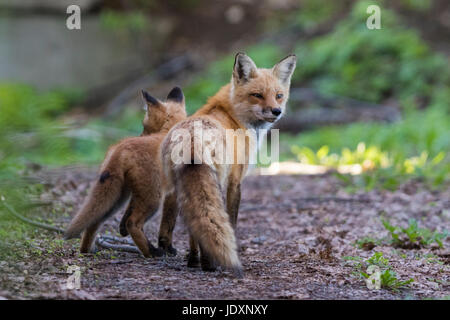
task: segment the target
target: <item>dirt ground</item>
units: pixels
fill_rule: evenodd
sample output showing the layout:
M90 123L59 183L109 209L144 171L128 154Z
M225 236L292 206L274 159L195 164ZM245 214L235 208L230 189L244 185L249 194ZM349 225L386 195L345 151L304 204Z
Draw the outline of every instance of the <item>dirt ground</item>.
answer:
M440 230L450 230L450 190L448 186L440 191L430 191L418 182L410 182L394 192L376 191L348 194L334 175L315 176L250 176L245 179L237 230L241 260L244 266L245 275L243 279L236 279L228 271L207 272L186 268L187 234L181 218L174 232L174 242L179 254L175 257L146 259L137 254L107 250L84 256L77 254L79 240L63 241L52 249L45 248L46 238L61 237L42 230L42 241L35 239L33 249L41 251L40 255L33 254L22 261L0 261L0 297L34 299L40 298L73 299L399 299L450 298L449 238L444 241L445 250L432 245L422 249L399 249L388 245L376 246L368 250L359 249L354 242L366 236L382 238L389 235L379 220L382 214L394 224L405 226L409 218L415 218L421 227ZM44 174L48 187L41 200L50 202L58 214L55 222L60 225L66 225L81 203L95 174L92 170L73 169ZM369 290L364 280L354 274L355 269L342 257L349 256L371 257L375 251L382 251L400 280L415 279L409 287L395 291L387 289ZM67 267L72 265L81 267L81 289L67 291ZM156 245L160 214L147 223L146 231L150 240ZM115 214L101 229L115 234L122 214Z

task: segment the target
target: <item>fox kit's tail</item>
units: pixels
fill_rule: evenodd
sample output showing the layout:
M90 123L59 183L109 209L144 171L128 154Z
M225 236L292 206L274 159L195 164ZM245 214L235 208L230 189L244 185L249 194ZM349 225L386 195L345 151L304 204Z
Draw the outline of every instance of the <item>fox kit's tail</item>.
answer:
M110 170L110 166L107 164L101 173L100 177L90 191L88 196L81 208L71 222L64 236L67 239L78 237L82 231L91 226L106 219L120 207L127 199L128 195L124 187L124 176L116 171Z
M205 164L193 165L184 165L176 170L175 185L178 206L183 214L190 233L199 244L202 249L217 263L222 266L233 270L237 276L242 276L242 266L238 257L236 241L234 231L224 207L224 202L218 179L216 174L211 167Z

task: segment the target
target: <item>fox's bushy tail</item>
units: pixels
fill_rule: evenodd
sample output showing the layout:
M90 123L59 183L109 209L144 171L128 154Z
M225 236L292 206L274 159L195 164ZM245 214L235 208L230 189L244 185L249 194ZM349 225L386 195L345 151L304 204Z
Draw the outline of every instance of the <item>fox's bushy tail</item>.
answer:
M82 231L96 223L97 223L106 219L118 209L128 198L128 194L125 190L124 185L124 175L110 170L110 166L107 165L105 169L103 169L99 178L89 192L89 194L81 208L71 222L65 233L64 238L67 239L78 237Z
M229 218L224 208L224 202L218 179L216 173L212 168L205 164L191 164L177 168L175 176L175 186L177 198L177 203L183 215L191 235L214 262L226 268L232 269L237 276L242 276L242 266L238 256L235 234Z

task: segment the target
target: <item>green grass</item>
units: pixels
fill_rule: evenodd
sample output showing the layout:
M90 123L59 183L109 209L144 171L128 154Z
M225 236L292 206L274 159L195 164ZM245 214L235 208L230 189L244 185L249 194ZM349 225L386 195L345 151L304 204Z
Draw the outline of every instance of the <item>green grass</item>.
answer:
M414 219L410 219L406 228L404 228L392 225L388 220L382 219L383 226L389 231L391 237L391 241L395 246L404 247L420 247L427 246L433 243L437 243L440 248L443 248L443 242L449 235L448 231L441 232L433 231L429 229L425 228L420 228L416 220Z
M356 256L349 256L343 257L344 261L351 264L355 271L352 273L362 279L366 279L366 283L369 287L368 281L371 284L375 284L378 279L381 288L397 291L408 286L411 283L415 280L411 278L403 281L399 279L397 274L390 265L388 259L384 257L382 252L375 252L371 257L366 259Z
M37 201L42 190L43 186L39 184L32 183L22 180L18 174L14 179L2 180L0 186L0 260L19 260L27 258L31 256L41 256L43 248L53 252L58 248L62 247L61 239L57 237L54 233L30 225L19 220L10 213L5 206L4 203L13 208L20 213L30 219L52 225L55 218L62 216L62 213L54 210L49 211L49 207L38 204Z
M397 248L410 249L418 249L426 247L436 243L440 248L444 248L443 241L449 236L449 232L445 230L441 232L431 230L427 228L419 227L418 222L414 219L409 219L407 227L402 227L393 225L385 218L381 218L381 222L384 227L389 233L389 237L380 238L369 236L358 239L354 244L359 248L369 251L378 246L384 245L387 246L392 246Z
M33 219L38 219L32 215L39 211L39 217L44 216L48 218L61 215L61 213L47 212L47 208L39 205L39 196L43 190L44 186L32 180L26 180L22 177L28 172L27 164L34 163L49 165L61 165L78 162L81 154L75 151L73 146L74 140L66 136L67 126L59 119L70 106L80 101L82 93L75 90L55 90L47 92L39 92L31 87L23 84L1 82L0 90L0 197L19 212ZM28 225L11 216L4 206L1 200L0 205L0 259L20 259L33 252L35 238L47 239L50 247L55 238L45 231Z
M360 164L364 172L362 176L351 177L339 175L345 182L358 188L364 188L369 190L375 187L394 189L406 179L416 178L425 179L432 186L437 186L450 179L450 174L450 116L443 107L449 97L444 98L424 111L411 110L406 113L401 121L389 124L377 123L357 123L344 126L336 126L317 129L296 135L290 135L282 134L280 138L280 148L283 152L281 156L283 160L294 159L302 163L324 165L336 168L340 165Z

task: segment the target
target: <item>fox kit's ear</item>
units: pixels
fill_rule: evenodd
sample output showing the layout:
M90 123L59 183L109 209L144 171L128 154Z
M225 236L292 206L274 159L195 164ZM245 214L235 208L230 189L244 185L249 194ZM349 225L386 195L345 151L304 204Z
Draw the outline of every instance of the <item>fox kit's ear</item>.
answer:
M244 83L246 82L251 78L255 77L257 73L257 68L255 64L250 57L249 57L244 53L240 52L236 54L233 72L233 79L234 79L239 83Z
M179 103L183 102L184 98L184 95L180 87L176 86L170 91L167 97L167 100Z
M150 95L147 91L143 90L142 91L142 96L144 101L148 107L153 106L159 106L160 104L160 103L157 99Z
M273 67L273 72L276 77L284 84L286 84L290 83L290 80L296 65L297 58L295 54L291 54L283 59Z

